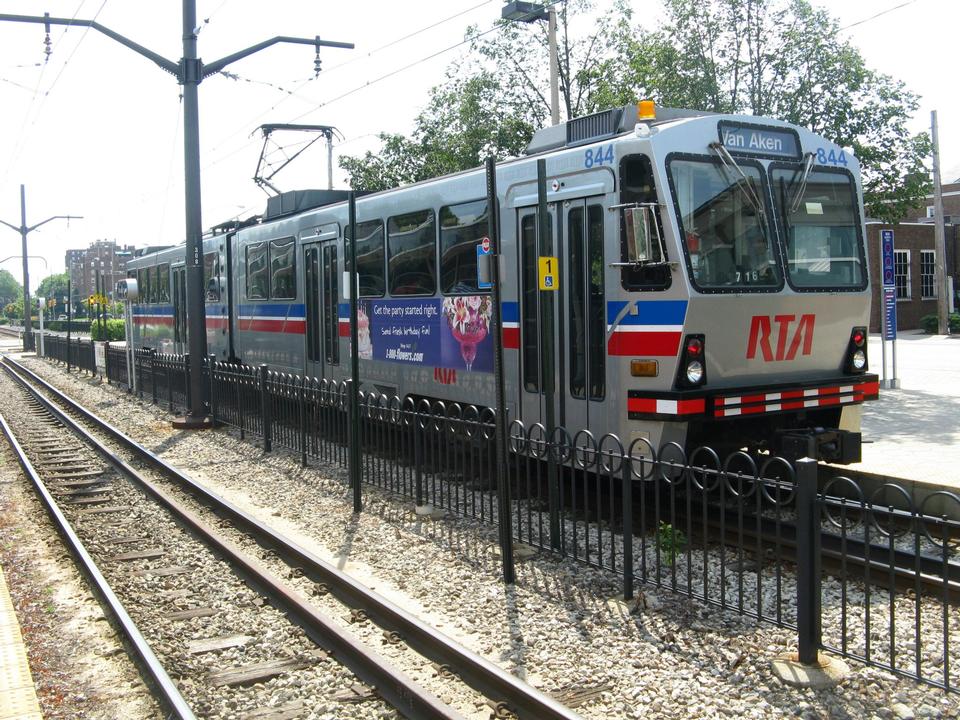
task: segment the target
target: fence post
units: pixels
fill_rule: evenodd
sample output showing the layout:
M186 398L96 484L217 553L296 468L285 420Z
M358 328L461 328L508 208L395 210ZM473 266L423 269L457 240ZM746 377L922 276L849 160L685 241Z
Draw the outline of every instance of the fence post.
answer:
M155 365L157 353L155 349L150 349L149 357L150 361L151 393L151 398L154 405L158 403L157 385L156 378L156 372Z
M814 459L802 458L796 462L797 480L797 593L798 659L801 664L808 665L816 664L821 643L821 580L819 506L817 492L817 464Z
M173 355L166 365L165 371L168 407L169 412L174 412L172 380ZM188 406L189 408L189 401Z
M111 379L110 352L110 345L108 340L104 346L105 374L108 385L112 384Z
M301 452L301 463L303 467L307 466L308 441L307 428L306 398L308 381L305 375L300 378L298 393L298 415L299 437Z
M142 353L138 353L134 348L134 376L140 378L140 382L135 385L137 385L136 389L140 400L142 401L143 397L143 372Z
M217 418L216 415L215 392L215 379L214 375L215 371L216 355L212 354L208 356L208 375L209 387L210 409L212 424L216 425Z
M352 491L354 513L362 512L361 469L360 434L359 402L356 394L357 390L352 379L347 380L348 395L348 470Z
M259 384L261 404L261 415L263 431L263 448L265 452L272 452L271 406L267 381L269 369L267 364L260 364L258 369L259 371Z
M413 433L414 455L415 479L415 497L416 507L422 507L424 504L423 489L423 452L422 443L423 439L420 430L420 425L419 414L415 409L413 420Z
M192 406L192 394L190 378L190 372L189 353L185 353L183 356L183 372L185 392L185 412L189 412L189 410ZM172 405L172 383L169 383L170 387L169 391L171 399L171 407Z
M622 457L622 482L623 526L622 530L623 546L623 600L631 600L633 596L634 575L633 570L633 519L632 496L632 468L630 460L630 451L628 450Z

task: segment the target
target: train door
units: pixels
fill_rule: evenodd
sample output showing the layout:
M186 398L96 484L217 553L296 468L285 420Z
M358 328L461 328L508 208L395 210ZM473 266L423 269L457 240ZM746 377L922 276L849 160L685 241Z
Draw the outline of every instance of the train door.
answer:
M572 432L591 428L591 423L599 420L604 407L601 402L606 394L606 312L604 286L605 263L603 250L605 213L601 196L592 198L564 201L561 219L565 250L559 257L562 278L558 294L562 294L564 311L558 314L561 342L560 354L565 372L565 381L557 393L562 403L565 427Z
M188 346L188 337L186 287L185 265L172 267L172 292L174 353L186 353Z
M305 312L306 324L305 343L306 373L311 376L325 378L336 378L336 369L340 363L339 326L338 310L340 275L340 265L336 240L307 244L303 248L303 261L305 285Z
M552 408L546 407L551 388L560 388L563 369L557 361L561 344L556 320L562 308L558 307L555 292L540 292L538 270L539 256L559 256L554 244L555 204L551 204L548 214L549 219L544 247L538 249L538 215L536 207L520 208L517 214L518 259L520 264L519 313L520 337L520 400L521 420L528 427L537 422L547 426L552 418L555 425L562 424L563 410L559 394L554 391ZM545 327L542 320L545 313L550 327ZM553 308L544 305L551 302Z

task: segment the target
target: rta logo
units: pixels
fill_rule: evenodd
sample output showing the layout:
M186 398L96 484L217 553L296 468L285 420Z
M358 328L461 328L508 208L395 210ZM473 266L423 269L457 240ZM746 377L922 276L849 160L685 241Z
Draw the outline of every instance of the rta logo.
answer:
M755 359L758 348L764 362L793 360L802 346L801 355L811 355L815 318L815 314L803 314L792 333L789 349L786 342L791 335L791 326L795 324L796 315L779 315L772 317L777 326L776 347L775 355L771 345L772 324L769 316L753 316L751 320L750 335L746 356L747 359Z

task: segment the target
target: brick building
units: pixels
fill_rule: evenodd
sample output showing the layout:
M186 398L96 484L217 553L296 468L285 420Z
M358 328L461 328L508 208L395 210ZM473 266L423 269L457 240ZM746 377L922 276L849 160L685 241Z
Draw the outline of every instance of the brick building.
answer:
M126 277L126 262L134 257L134 246L119 247L115 241L97 240L86 249L78 250L68 250L65 257L65 264L71 280L74 303L88 297L95 292L97 285L97 275L100 275L103 286L107 291L108 297L112 298L115 284Z
M867 219L867 243L874 296L871 311L870 332L881 332L882 292L882 276L880 272L880 230L893 230L895 250L895 280L897 292L897 330L912 330L920 327L920 317L937 313L937 295L939 291L934 280L936 253L935 248L934 197L930 193L919 206L908 212L902 222L892 226ZM960 181L942 185L945 227L946 275L952 279L953 297L948 297L948 310L957 312L957 294L960 290Z

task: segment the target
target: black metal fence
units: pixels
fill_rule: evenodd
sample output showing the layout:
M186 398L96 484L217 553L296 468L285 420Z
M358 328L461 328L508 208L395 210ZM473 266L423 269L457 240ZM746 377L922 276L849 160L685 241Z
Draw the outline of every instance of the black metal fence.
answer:
M69 339L63 336L46 335L44 339L44 356L72 368L74 367L95 376L98 372L96 361L94 343L88 339ZM39 339L36 344L39 348Z
M641 439L627 447L614 434L597 438L586 429L575 433L514 422L509 425L506 489L511 495L509 523L515 540L619 574L627 600L639 585L662 587L704 603L797 631L800 661L813 662L821 648L956 692L960 686L960 522L960 496L940 491L916 507L906 489L890 483L870 493L848 478L836 478L819 490L816 462L736 453L723 458L705 446L688 454L676 443L654 448ZM428 506L487 523L499 524L493 411L486 408L360 392L359 413L362 482ZM349 384L278 373L267 368L217 362L211 358L203 370L214 420L257 438L267 452L277 445L298 453L304 465L311 459L348 467ZM135 360L139 394L172 410L188 408L187 358L139 351ZM107 350L109 381L127 385L126 366ZM53 343L46 354L59 361L63 346Z

